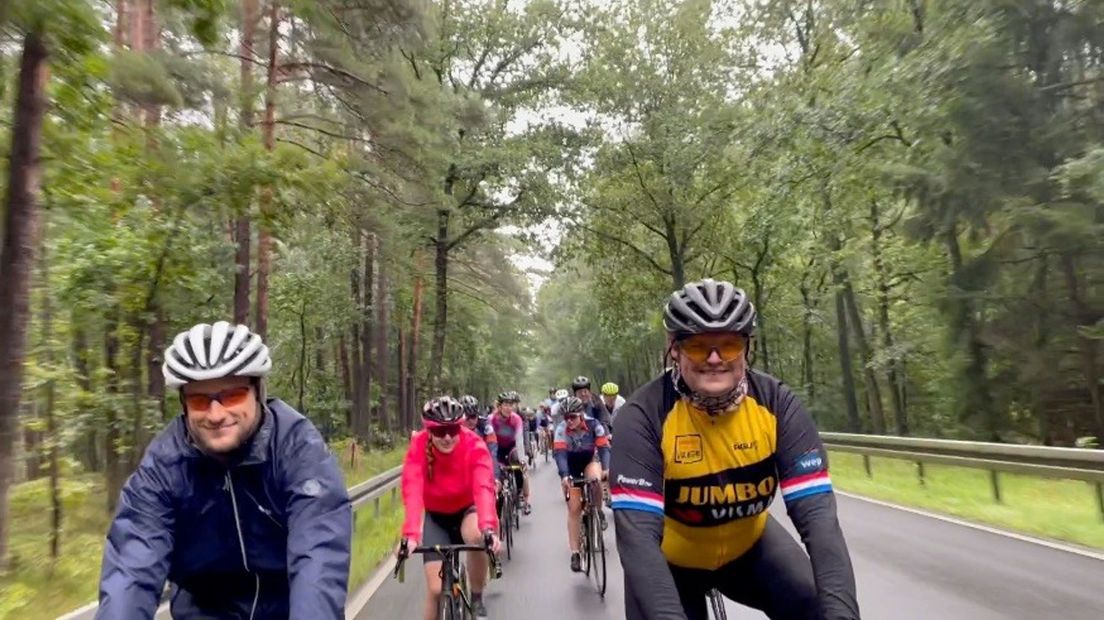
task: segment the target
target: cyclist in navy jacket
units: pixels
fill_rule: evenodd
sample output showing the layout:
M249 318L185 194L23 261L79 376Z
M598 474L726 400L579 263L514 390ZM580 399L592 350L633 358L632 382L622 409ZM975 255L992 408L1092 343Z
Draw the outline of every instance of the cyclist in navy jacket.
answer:
M168 386L179 389L183 411L150 444L136 472L126 481L104 548L97 619L153 618L166 580L172 583L171 610L175 618L343 618L350 558L351 507L341 471L316 428L307 419L279 399L266 400L262 381L272 367L269 353L261 338L244 326L220 322L200 325L178 335L165 353L163 372Z

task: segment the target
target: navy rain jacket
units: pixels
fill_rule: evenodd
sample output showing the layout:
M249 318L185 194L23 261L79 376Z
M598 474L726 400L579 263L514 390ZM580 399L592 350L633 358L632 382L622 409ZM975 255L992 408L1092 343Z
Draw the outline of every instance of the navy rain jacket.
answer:
M136 472L126 482L105 544L96 619L153 618L166 580L173 583L171 608L174 618L265 619L344 619L353 514L341 471L318 431L306 418L279 399L269 399L261 425L236 464L227 466L201 453L190 440L181 414L151 442Z

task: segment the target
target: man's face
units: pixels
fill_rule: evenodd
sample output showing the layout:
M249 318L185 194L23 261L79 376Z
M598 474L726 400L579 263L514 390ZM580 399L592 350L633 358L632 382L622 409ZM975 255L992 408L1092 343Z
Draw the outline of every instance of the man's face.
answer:
M591 402L591 393L589 388L579 388L574 391L574 396L579 399L586 403Z
M691 390L707 396L720 396L734 389L746 372L746 362L745 353L748 339L740 334L728 332L696 334L687 338L674 341L672 354L679 367L679 371Z
M603 394L602 398L607 408L612 408L616 402L617 395L607 395Z
M505 401L500 403L498 407L498 413L504 417L508 417L515 411L516 403L509 401Z
M466 415L463 419L463 424L469 429L473 430L477 427L478 416L473 416L470 417Z
M191 383L186 385L182 389L187 427L192 438L204 452L214 455L227 454L242 446L252 435L260 420L259 407L255 389L250 379L245 377L228 377Z

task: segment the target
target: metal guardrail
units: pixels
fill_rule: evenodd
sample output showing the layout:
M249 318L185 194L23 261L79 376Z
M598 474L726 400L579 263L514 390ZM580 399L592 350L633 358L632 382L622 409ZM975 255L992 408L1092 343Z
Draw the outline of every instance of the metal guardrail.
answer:
M380 500L386 493L390 492L394 501L400 483L402 467L398 466L379 474L372 478L349 488L348 492L354 513L369 502L373 502L375 517L380 515ZM57 620L94 620L98 604L93 602L57 618ZM157 618L169 618L167 607L167 597L169 590L167 586L162 596L162 604L157 613Z
M990 472L990 480L994 498L999 504L1002 500L999 473L1003 472L1084 481L1093 484L1100 513L1104 520L1104 450L993 443L982 442L825 432L820 435L826 447L832 450L861 454L867 475L873 477L870 456L894 458L916 462L919 481L924 484L924 463L932 463L986 470Z

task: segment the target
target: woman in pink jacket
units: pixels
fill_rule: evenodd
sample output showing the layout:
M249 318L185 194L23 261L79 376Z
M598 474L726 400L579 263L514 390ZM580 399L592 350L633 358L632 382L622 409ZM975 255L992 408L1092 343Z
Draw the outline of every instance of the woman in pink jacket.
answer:
M479 544L490 541L492 551L497 553L500 545L497 535L498 521L495 506L495 485L491 457L482 439L475 433L462 425L463 408L458 401L445 395L425 403L422 415L425 429L414 434L403 464L402 487L405 516L402 532L408 550L420 545ZM486 618L486 611L482 596L488 573L487 556L482 553L468 553L468 574L473 598L472 607L477 618ZM441 555L423 554L427 591L425 619L432 620L436 617L441 589Z

